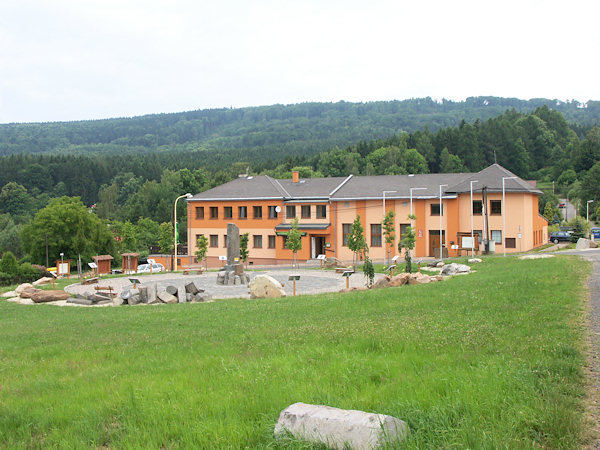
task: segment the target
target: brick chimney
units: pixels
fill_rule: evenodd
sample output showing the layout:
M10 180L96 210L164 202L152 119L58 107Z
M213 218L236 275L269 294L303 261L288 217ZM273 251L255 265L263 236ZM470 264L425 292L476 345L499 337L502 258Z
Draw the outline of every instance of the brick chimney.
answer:
M292 174L292 182L294 183L298 183L299 181L299 172L297 171L293 171Z

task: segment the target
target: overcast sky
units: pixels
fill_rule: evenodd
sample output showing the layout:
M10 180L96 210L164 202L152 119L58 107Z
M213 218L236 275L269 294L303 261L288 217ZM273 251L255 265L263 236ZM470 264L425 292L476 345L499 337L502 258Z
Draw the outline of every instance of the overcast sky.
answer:
M94 119L232 106L237 107L313 101L368 101L428 97L461 100L469 96L490 95L527 99L536 97L600 101L600 33L598 24L600 0L507 0L503 1L387 0L246 0L0 0L0 123Z

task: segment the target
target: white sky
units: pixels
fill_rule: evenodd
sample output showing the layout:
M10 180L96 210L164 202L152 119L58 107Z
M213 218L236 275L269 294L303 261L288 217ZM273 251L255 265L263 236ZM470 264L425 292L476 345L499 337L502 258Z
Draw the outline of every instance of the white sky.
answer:
M0 123L92 119L231 106L235 107L311 101L365 101L402 99L427 96L460 100L469 96L490 95L527 99L536 97L600 101L600 2L596 0L508 0L502 1L394 0L244 0L0 0Z

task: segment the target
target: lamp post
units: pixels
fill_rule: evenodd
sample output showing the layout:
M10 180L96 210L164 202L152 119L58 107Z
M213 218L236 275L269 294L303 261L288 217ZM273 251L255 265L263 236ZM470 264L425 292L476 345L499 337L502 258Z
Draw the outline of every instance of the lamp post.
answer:
M589 222L589 204L593 202L594 202L593 198L592 200L588 200L586 206L586 221Z
M410 188L410 214L411 226L411 230L413 233L414 235L413 216L413 191L416 190L424 190L428 188L422 187L418 188Z
M439 184L439 206L440 212L439 210L440 218L439 223L440 227L440 258L443 262L443 254L442 231L443 233L442 226L443 205L442 202L442 187L446 187L449 185L445 184L441 184L440 186Z
M473 183L475 183L479 181L477 180L471 180L470 183L470 189L471 209L471 235L472 251L471 255L473 258L474 252L474 238L473 211Z
M502 200L502 204L503 226L503 240L502 244L503 246L504 258L506 255L506 230L505 232L506 226L506 213L505 190L505 181L511 179L515 179L518 177L515 176L511 177L503 177L502 180L502 193L503 195Z
M383 217L385 220L386 212L385 205L385 201L386 193L397 193L397 190L384 190L383 192L382 190L383 204ZM383 259L385 263L386 249L386 245L383 245L383 249L384 255Z
M187 193L185 194L180 196L176 198L174 205L174 266L173 264L174 270L172 271L177 271L177 201L182 198L191 198L193 194Z

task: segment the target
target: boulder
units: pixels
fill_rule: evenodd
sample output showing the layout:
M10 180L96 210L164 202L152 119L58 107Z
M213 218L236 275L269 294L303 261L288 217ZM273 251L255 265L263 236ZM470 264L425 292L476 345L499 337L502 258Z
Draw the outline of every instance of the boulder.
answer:
M388 276L383 276L373 284L372 288L374 289L385 288L390 287L390 277Z
M29 283L24 283L20 285L15 289L15 291L19 296L25 289L29 288L33 288L33 285Z
M136 305L141 303L141 298L139 293L134 293L136 294L131 295L127 300L128 305L132 305L130 306Z
M410 277L410 274L405 272L406 273L401 273L394 276L390 281L389 286L392 287L403 286L401 285L407 284Z
M32 298L33 294L41 290L33 287L27 287L19 293L20 297L25 298Z
M124 289L119 296L125 300L129 300L132 296L137 295L139 296L139 289L135 288L137 289Z
M345 267L343 263L338 259L334 257L329 257L325 259L324 267L327 268L332 268Z
M443 261L439 259L435 259L433 260L426 265L429 267L437 267L438 263L442 262Z
M19 295L14 291L8 291L10 292L3 293L1 296L4 298L9 298L18 297Z
M598 247L597 243L588 239L583 238L579 238L576 244L576 249L579 250L594 248Z
M194 299L195 302L212 302L212 295L208 293L202 292L203 293L199 293L195 294Z
M61 300L66 300L70 298L69 294L63 290L40 290L31 295L31 300L36 303L43 303L56 301Z
M141 286L138 288L139 292L140 299L142 303L148 303L148 287L146 286Z
M414 273L410 274L410 276L408 280L408 284L410 285L421 284L425 284L430 282L431 281L430 276L417 272L418 273Z
M52 277L43 277L37 280L32 283L33 286L37 286L51 283L53 279Z
M469 260L468 258L468 263L472 264L477 263L481 263L482 261L482 259L478 258L470 258Z
M27 305L32 305L35 303L29 298L14 297L12 298L8 298L7 301Z
M198 291L198 289L194 282L190 282L185 284L185 288L186 292L192 294L196 294Z
M124 304L124 299L119 296L117 296L112 299L112 304L115 306L120 306Z
M470 267L466 265L454 263L452 263L443 266L441 271L440 274L443 275L454 275L460 273L469 273L470 271Z
M170 294L175 296L176 294L177 296L178 289L177 287L172 285L168 285L167 287L166 285L165 291Z
M160 300L157 299L157 287L156 283L155 283L148 285L148 304L151 304L160 303Z
M251 298L272 298L285 297L286 294L283 288L282 284L269 275L257 275L250 285L250 290Z
M157 297L164 303L177 303L177 298L176 296L171 294L166 291L160 291L157 293Z
M73 304L85 306L90 306L94 304L95 303L91 300L87 299L87 298L76 297L74 298L67 299L67 303L69 304Z
M191 302L195 301L195 294L192 294L188 292L187 291L185 295L186 297L186 302Z
M524 255L518 258L521 260L527 260L540 259L553 258L554 256L555 255L545 254L532 254L528 255Z
M436 265L435 267L440 268L444 267L445 263L443 261L439 261Z
M406 422L391 416L354 410L344 410L327 406L313 405L302 403L295 403L282 411L275 427L274 434L277 439L284 438L290 434L298 439L336 449L368 449L398 445L399 441L405 438L407 431Z
M186 303L187 300L185 287L184 286L180 286L179 285L177 294L178 302L181 303Z

